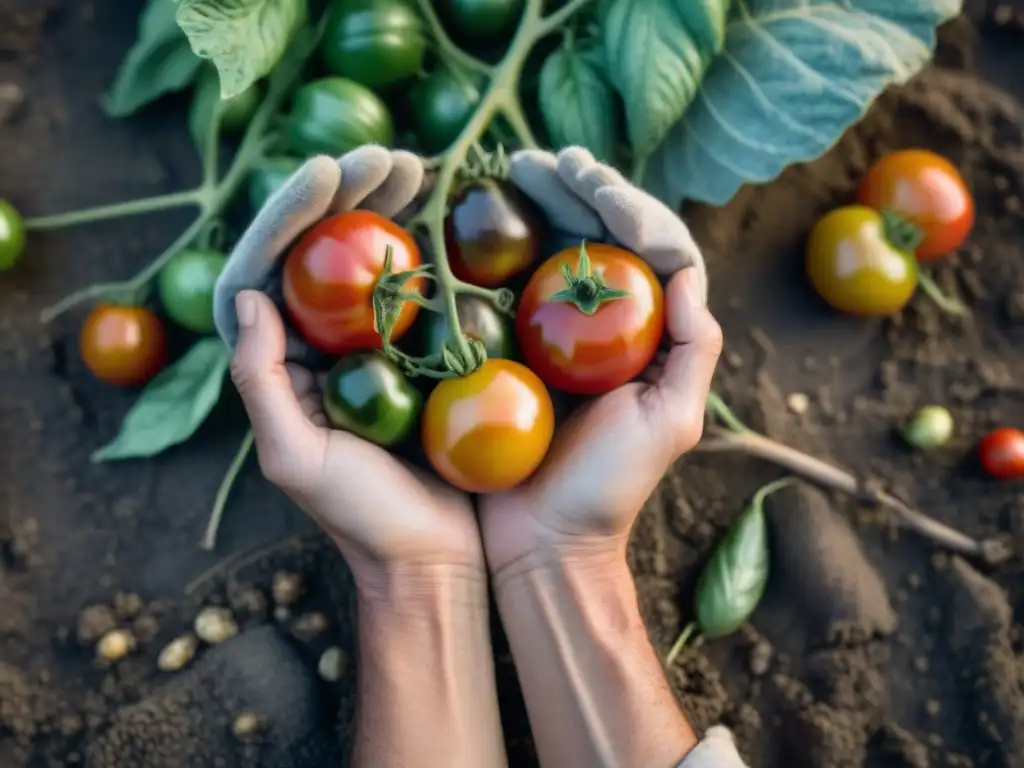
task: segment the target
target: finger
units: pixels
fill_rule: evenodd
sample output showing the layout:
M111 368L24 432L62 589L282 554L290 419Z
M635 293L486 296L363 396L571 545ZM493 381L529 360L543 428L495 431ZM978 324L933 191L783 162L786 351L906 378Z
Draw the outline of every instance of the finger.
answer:
M391 153L392 165L390 172L382 184L362 201L361 208L374 211L387 218L393 218L404 210L413 202L423 186L425 172L423 162L418 156L406 151L399 150Z
M582 201L560 178L557 171L557 160L551 153L539 150L521 150L512 154L510 160L509 177L513 184L537 204L554 227L588 239L601 239L604 234L604 228L596 212Z
M216 329L228 346L234 349L238 340L239 329L235 306L235 298L241 290L263 290L281 255L287 246L307 228L323 217L338 187L340 175L337 163L325 156L317 156L306 162L287 183L268 200L233 250L227 264L216 282L214 294L214 316Z
M292 380L284 361L286 341L283 322L277 309L263 293L248 290L239 293L236 301L241 333L231 366L232 379L241 396L252 426L261 467L270 481L286 487L292 486L308 456L308 448L315 434L312 425L304 413L293 389Z
M699 439L703 426L705 405L715 369L722 349L722 333L720 327L704 304L699 274L691 267L677 273L670 281L666 290L666 322L669 335L673 343L665 361L662 375L654 389L659 411L658 420L671 426L677 450L679 454L693 447Z
M557 159L557 170L560 178L570 189L589 206L594 206L595 195L599 188L610 186L629 186L627 182L618 171L607 165L598 162L590 152L582 147L568 147L559 153Z
M375 145L364 145L342 156L337 162L341 175L341 181L330 209L333 214L355 209L374 191L384 183L392 169L393 161L391 152L383 146Z
M639 255L660 275L673 274L681 269L692 267L697 270L697 281L706 304L707 280L704 259L688 228L670 208L640 189L627 184L600 188L594 195L594 206L610 232L623 246Z

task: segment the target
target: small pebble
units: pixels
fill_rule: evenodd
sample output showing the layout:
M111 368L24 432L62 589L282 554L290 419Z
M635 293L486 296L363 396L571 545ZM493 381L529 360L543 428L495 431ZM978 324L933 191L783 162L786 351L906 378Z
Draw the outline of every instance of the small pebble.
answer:
M326 615L321 612L312 612L298 616L291 628L292 633L301 640L308 641L312 640L324 633L329 628L329 621Z
M807 412L810 404L810 400L807 394L796 392L787 396L786 401L788 409L797 415L801 415Z
M742 357L738 352L732 351L727 351L725 355L725 360L729 366L735 369L741 368L744 362Z
M197 616L194 622L194 629L196 634L200 639L209 644L216 644L224 641L238 634L238 625L229 609L217 606L209 606L201 611Z
M752 646L750 651L749 666L750 673L754 676L759 677L765 675L769 670L774 652L771 644L764 640L760 640Z
M912 572L913 573L908 574L907 579L908 586L913 589L916 590L920 588L922 584L922 579L920 575Z
M255 736L263 729L263 719L255 713L250 711L247 711L237 715L232 724L232 731L235 737L243 741L251 740Z
M277 606L274 610L274 620L279 623L285 623L289 621L291 617L291 610L284 606Z
M198 640L193 634L187 634L173 640L161 650L157 660L157 667L162 671L171 672L180 670L192 660L198 647Z
M925 712L932 717L937 716L941 710L941 706L939 702L933 699L930 699L925 702Z
M127 629L115 629L103 635L96 647L97 656L104 661L113 662L120 660L135 649L137 644L134 636Z
M117 626L117 618L112 608L105 604L95 604L84 607L79 614L77 624L77 639L84 645L92 645Z
M272 594L274 602L280 606L289 606L296 602L303 593L303 580L301 575L293 572L285 571L279 571L274 574L272 584Z
M131 619L138 615L141 611L143 604L141 599L137 594L131 593L120 593L115 596L114 603L114 608L118 616L122 619Z
M319 661L318 668L319 675L325 680L329 682L337 682L344 675L345 660L343 651L339 647L333 646L324 651Z
M929 664L927 658L919 655L913 659L913 665L915 669L919 672L923 673L927 672L929 668Z

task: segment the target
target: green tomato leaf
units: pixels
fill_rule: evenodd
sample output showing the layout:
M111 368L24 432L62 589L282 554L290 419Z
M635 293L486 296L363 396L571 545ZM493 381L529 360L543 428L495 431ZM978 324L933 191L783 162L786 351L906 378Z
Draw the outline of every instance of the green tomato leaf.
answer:
M763 509L764 499L771 493L792 483L788 477L760 488L749 505L734 522L704 568L698 582L696 597L696 621L703 635L709 639L726 636L737 630L752 614L763 595L769 572L769 553L766 524Z
M684 197L718 205L726 203L744 183L773 180L788 164L814 159L831 147L848 127L860 119L880 92L890 84L905 82L929 61L935 44L935 27L959 13L963 0L848 0L842 3L823 0L737 0L728 20L725 48L713 61L700 86L696 99L647 164L646 186L673 207Z
M609 77L624 100L629 138L634 154L639 158L647 158L682 116L694 98L707 68L724 43L729 0L611 0L607 5L602 23L603 39Z
M176 19L185 32L196 55L212 61L220 74L221 96L225 100L242 92L258 79L268 74L283 56L294 33L307 20L307 0L180 0Z
M616 99L604 71L602 57L598 51L579 52L562 47L548 56L541 69L539 80L539 103L542 116L555 148L577 145L586 146L600 161L613 162L616 146Z
M95 463L153 456L188 439L204 421L218 400L230 360L230 352L219 337L208 337L200 340L174 364L163 371L146 387L123 421L120 433L108 444L93 453L92 459Z
M176 0L150 0L141 15L137 40L128 52L118 71L110 90L102 99L102 107L108 116L118 118L127 116L160 97L187 87L196 77L202 62L192 51L187 39L176 21Z

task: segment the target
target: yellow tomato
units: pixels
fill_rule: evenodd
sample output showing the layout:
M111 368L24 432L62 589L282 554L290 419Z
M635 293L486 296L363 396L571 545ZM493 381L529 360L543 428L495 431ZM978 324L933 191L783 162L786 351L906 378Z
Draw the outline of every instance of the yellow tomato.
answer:
M917 265L913 253L898 249L890 240L884 217L878 212L865 206L847 206L831 212L817 222L807 243L806 266L810 282L821 297L834 308L846 313L863 316L880 316L894 313L904 306L914 293L917 283Z
M554 432L554 413L550 396L541 380L522 364L509 360L492 358L471 375L442 381L431 394L424 409L422 425L422 441L426 455L437 473L455 487L468 492L491 493L510 489L527 479L541 463L549 447Z

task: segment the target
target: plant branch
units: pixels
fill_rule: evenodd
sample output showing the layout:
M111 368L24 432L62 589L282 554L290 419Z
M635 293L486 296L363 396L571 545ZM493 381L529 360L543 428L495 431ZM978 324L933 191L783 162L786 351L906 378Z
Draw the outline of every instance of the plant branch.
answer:
M966 316L970 315L969 309L957 299L946 295L929 274L921 268L918 272L918 286L943 312L958 316Z
M581 10L592 0L570 0L564 6L541 19L540 23L541 37L558 30L568 19Z
M667 654L665 662L667 667L672 665L675 660L684 648L689 640L697 629L697 622L690 621L684 628Z
M845 492L866 502L880 505L894 512L904 527L911 529L942 546L958 553L977 558L993 565L1005 561L1012 553L1004 542L996 538L977 540L914 509L890 492L866 488L854 474L748 429L738 433L719 428L713 428L707 431L708 438L702 441L695 450L705 452L719 452L734 451L761 458L797 474L821 486Z
M462 69L467 72L488 74L491 70L491 66L466 52L453 42L437 15L430 0L417 0L418 7L437 45L439 54L446 63Z
M523 148L536 149L539 145L526 117L519 97L517 93L510 96L502 106L501 111L512 129L517 139Z
M249 427L226 473L218 490L207 526L200 544L201 548L208 551L215 550L218 531L231 490L254 444L254 433Z
M30 231L52 231L77 225L147 213L156 212L191 205L201 205L206 186L201 186L190 190L166 194L59 214L26 219L25 226Z

